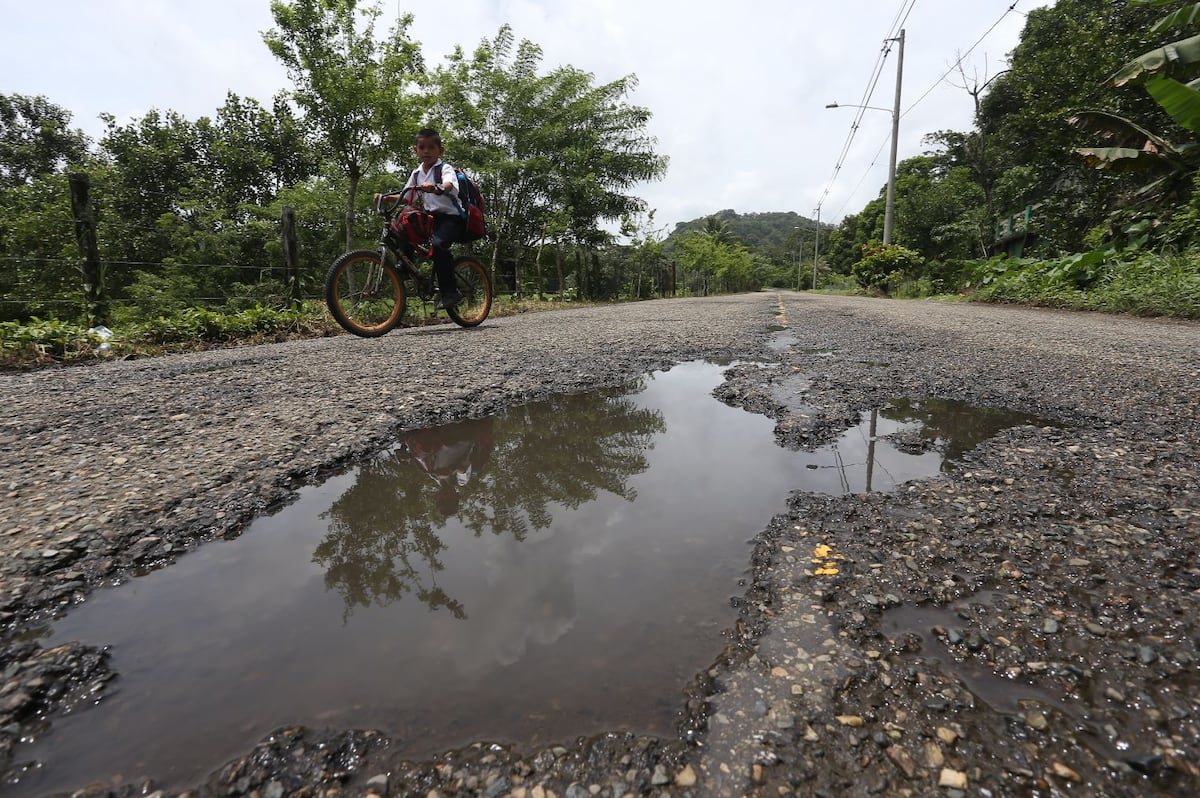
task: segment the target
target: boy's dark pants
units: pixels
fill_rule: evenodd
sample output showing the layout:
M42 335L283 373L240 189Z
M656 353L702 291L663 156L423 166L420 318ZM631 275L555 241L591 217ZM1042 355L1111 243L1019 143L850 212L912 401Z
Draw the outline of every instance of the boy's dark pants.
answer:
M433 250L433 259L439 290L443 296L454 293L458 290L454 279L453 268L454 258L450 248L461 236L464 231L465 222L459 215L451 214L435 213L433 233L431 239Z

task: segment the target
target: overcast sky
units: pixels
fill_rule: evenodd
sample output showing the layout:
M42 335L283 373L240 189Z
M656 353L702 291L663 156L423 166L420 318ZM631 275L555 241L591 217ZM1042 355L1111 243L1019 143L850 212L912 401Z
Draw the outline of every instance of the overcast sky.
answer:
M517 36L542 46L544 71L566 64L591 72L599 84L635 73L639 84L628 100L653 112L649 131L671 163L665 180L643 186L639 193L656 212L655 224L666 228L728 207L740 212L794 211L830 222L860 210L886 183L898 50L891 49L870 101L864 100L886 39L902 20L906 34L898 159L922 153L924 134L941 129L968 130L973 105L954 66L962 54L968 78L982 82L1003 69L1030 11L1053 0L740 0L448 0L442 3L383 0L389 19L378 26L386 32L393 14L412 11L416 19L410 33L432 65L459 44L468 51L508 22ZM154 109L172 109L192 119L214 115L229 91L268 104L275 93L291 84L262 42L261 33L273 26L269 0L90 0L86 3L4 1L0 39L0 92L43 96L73 113L73 124L95 137L104 129L97 116L106 111L123 123ZM852 108L826 109L831 102L880 106L862 113L861 125L835 177L835 171L857 112Z

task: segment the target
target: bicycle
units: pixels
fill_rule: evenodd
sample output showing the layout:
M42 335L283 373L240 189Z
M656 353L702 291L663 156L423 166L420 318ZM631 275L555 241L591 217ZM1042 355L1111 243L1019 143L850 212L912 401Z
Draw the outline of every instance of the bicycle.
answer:
M375 208L385 221L377 250L352 250L337 258L326 273L325 296L330 312L339 325L349 332L362 337L380 337L399 325L406 313L408 296L414 295L428 306L436 294L429 237L432 231L432 217L417 204L418 186L372 196ZM463 300L445 311L451 320L462 327L476 327L488 317L493 301L491 281L486 268L472 255L462 255L454 259L455 279ZM417 214L406 219L406 214Z

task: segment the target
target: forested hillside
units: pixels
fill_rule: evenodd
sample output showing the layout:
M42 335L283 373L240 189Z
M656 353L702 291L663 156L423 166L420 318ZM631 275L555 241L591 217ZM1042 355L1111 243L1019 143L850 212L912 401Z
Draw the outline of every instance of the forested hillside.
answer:
M807 231L810 238L816 226L816 221L792 212L779 212L740 214L730 208L705 217L677 224L667 240L678 238L693 232L704 232L710 218L718 220L729 234L752 249L767 251L790 247L797 237L797 231ZM827 224L822 229L829 229Z

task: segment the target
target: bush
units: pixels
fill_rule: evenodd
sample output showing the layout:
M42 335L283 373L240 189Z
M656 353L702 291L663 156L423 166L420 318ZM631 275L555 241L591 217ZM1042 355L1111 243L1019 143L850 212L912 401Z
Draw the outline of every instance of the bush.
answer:
M55 319L43 320L33 317L26 323L14 321L0 322L0 357L4 365L28 365L59 360L74 360L92 355L94 350L104 339L80 325Z
M917 252L898 245L867 244L863 246L864 257L851 266L853 276L864 289L885 291L889 282L898 283L908 276L915 275L924 262L924 258Z
M24 367L57 362L76 362L111 356L128 357L207 348L212 345L226 345L242 341L251 342L295 336L310 337L335 333L335 326L322 304L304 303L301 307L277 310L259 305L239 313L225 314L197 307L193 307L138 323L128 323L117 325L122 334L106 339L76 324L55 320L42 321L36 318L27 323L13 321L0 323L0 364L9 367ZM108 351L101 351L98 346L108 340Z
M1011 302L1053 307L1142 315L1200 318L1200 252L1192 250L1176 256L1142 252L1119 255L1110 249L1047 260L997 258L977 264L975 269L976 299L994 302Z

